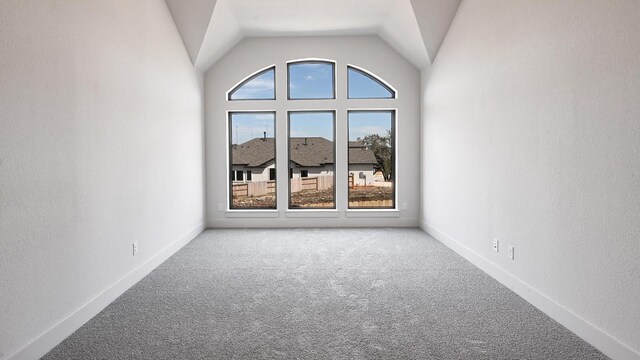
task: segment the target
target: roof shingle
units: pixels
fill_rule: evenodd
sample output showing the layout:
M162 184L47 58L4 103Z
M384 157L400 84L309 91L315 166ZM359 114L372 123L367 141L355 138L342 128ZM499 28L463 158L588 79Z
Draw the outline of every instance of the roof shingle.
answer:
M303 167L317 167L334 163L334 146L333 142L321 137L296 137L290 139L291 162L292 161ZM275 145L274 138L255 138L244 143L232 145L232 161L233 165L244 165L248 167L264 167L269 162L274 159L275 149ZM349 142L349 164L374 164L377 162L373 151L366 149L360 147L365 145L363 142ZM355 144L357 148L352 148Z

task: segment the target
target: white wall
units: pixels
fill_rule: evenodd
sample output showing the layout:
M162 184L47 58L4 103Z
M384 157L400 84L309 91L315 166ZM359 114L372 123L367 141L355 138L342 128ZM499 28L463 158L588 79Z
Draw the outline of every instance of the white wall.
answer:
M163 0L112 0L81 2L46 0L6 0L0 2L0 348L0 358L7 358L43 334L50 343L56 336L47 331L94 299L176 241L197 232L203 221L202 122L202 76L194 71ZM36 358L39 350L20 352L16 358ZM132 257L132 241L139 242L139 255Z
M616 358L640 358L640 260L640 2L633 0L599 1L568 0L514 1L475 0L463 1L430 72L424 76L423 122L422 219L425 229L479 262L510 275L528 289L520 294L556 304L561 318L579 320L576 324L564 323ZM507 259L506 244L515 244L516 260ZM492 251L492 237L501 240L502 250L497 254Z
M208 225L214 227L249 227L324 226L417 226L419 215L419 183L416 170L419 160L420 75L416 68L377 36L346 36L339 37L246 38L214 65L205 75L206 153L207 193L206 197ZM373 211L361 212L365 217L351 218L347 214L347 109L360 108L397 109L397 185L399 210L404 202L408 208L396 212L382 211L375 215ZM237 212L231 214L225 210L227 206L227 172L219 169L227 169L227 111L276 111L276 157L278 172L277 200L279 211L274 218L267 219L240 217ZM301 110L306 109L337 109L336 116L336 202L337 210L334 214L322 213L320 218L308 218L313 211L297 210L306 212L302 216L286 211L288 204L288 176L286 140L287 110ZM276 64L276 97L283 100L287 98L286 61L309 58L319 58L337 61L337 100L257 101L226 101L226 92L250 74L271 65ZM346 99L347 64L361 67L379 76L398 90L398 98L380 100ZM387 218L373 218L380 215Z

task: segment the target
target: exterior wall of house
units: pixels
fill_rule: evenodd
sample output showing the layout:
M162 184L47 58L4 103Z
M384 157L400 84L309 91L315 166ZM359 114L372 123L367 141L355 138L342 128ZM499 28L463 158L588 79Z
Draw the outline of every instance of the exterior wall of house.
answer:
M233 171L243 171L244 174L242 182L248 182L246 174L247 174L247 171L251 171L252 177L252 182L265 181L270 181L269 175L270 177L270 169L275 168L275 163L271 162L268 166L263 168L259 167L249 167L238 165L233 165Z
M353 184L356 186L360 186L371 185L375 182L374 178L373 165L371 164L350 164L349 167L349 175L353 177Z
M419 215L419 179L416 175L420 165L419 139L420 129L420 74L418 70L377 36L342 36L338 37L308 37L246 38L240 42L206 72L205 81L206 197L208 225L212 227L361 226L417 226ZM396 110L396 147L397 210L359 212L348 209L348 156L347 111L357 109ZM230 186L228 172L219 170L228 168L228 111L276 111L275 125L278 210L262 211L227 211ZM287 142L287 110L335 110L335 175L336 209L319 212L311 210L289 210L289 166ZM336 61L336 100L303 100L287 101L287 61L313 58ZM398 92L397 99L347 99L347 65L362 67L390 83ZM227 101L226 93L248 75L272 65L276 66L276 100L249 101ZM294 167L297 177L300 170ZM316 173L310 170L310 176Z
M289 169L293 169L293 177L295 178L302 177L301 172L305 169L308 173L308 177L314 177L319 176L330 175L334 174L334 165L326 165L319 167L298 167L298 165L290 161L290 165Z

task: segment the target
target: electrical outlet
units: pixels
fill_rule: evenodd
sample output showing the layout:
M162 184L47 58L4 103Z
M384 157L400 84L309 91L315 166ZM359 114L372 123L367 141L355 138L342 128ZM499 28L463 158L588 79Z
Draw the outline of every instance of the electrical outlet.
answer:
M508 247L509 253L508 255L511 260L514 260L515 252L514 246L513 245L509 245Z
M218 211L223 211L223 205L224 204L220 203L218 205Z
M493 239L493 248L495 252L499 252L499 240L497 239Z
M135 256L138 252L138 244L137 242L133 242L132 246L133 256Z
M408 208L407 203L402 203L402 210L407 210Z

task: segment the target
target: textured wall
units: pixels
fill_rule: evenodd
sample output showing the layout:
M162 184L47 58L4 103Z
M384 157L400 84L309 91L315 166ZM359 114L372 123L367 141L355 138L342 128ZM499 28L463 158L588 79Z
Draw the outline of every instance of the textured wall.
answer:
M203 217L202 131L202 76L194 72L164 0L111 0L105 1L5 0L0 4L0 359L10 355L69 315L202 221ZM132 257L132 241L139 241L139 256Z
M420 108L419 103L420 79L418 70L377 36L338 37L247 38L237 45L205 74L207 208L208 224L215 227L254 226L280 227L285 226L417 226L419 214L419 126ZM277 141L276 156L278 172L278 184L277 199L280 212L276 219L231 218L223 211L218 211L218 205L222 203L225 209L228 201L227 188L227 111L257 110L266 111L276 111L276 139L286 139L287 110L336 110L336 159L345 159L336 165L336 190L337 218L295 218L287 214L288 201L287 154L286 141ZM396 218L350 218L345 215L348 177L346 168L347 148L347 109L397 109L397 168L398 210L404 202L408 210L401 210ZM337 100L253 101L226 101L226 92L251 73L272 64L276 64L276 99L287 99L286 61L311 58L321 58L337 61L336 72ZM398 98L377 100L361 99L346 99L347 79L347 64L360 66L379 76L398 90Z
M640 296L640 101L640 2L633 0L599 1L568 0L564 1L511 1L475 0L463 2L428 77L423 105L423 221L489 260L636 351L640 351L640 313L637 302ZM515 244L516 258L513 262L506 257L506 243ZM491 249L493 237L501 240L503 250L498 255Z

